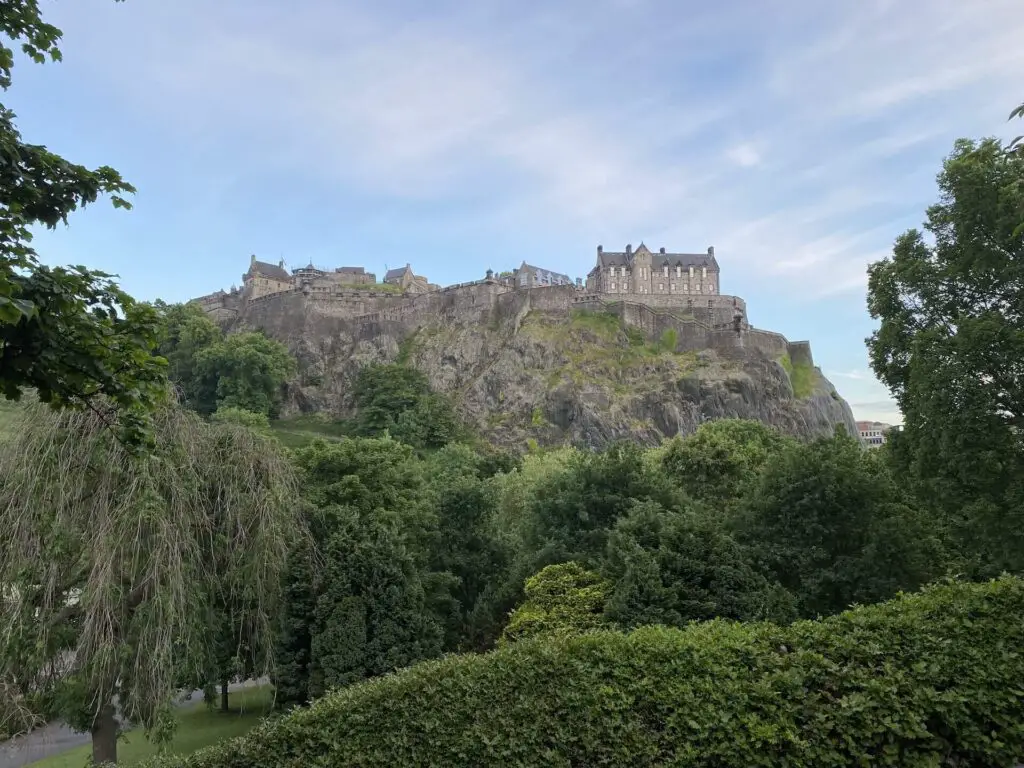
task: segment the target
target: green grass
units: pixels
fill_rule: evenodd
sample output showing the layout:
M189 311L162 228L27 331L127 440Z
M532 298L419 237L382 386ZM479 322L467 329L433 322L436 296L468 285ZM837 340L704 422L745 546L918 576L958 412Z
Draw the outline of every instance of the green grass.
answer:
M548 388L553 387L566 380L581 385L585 383L602 382L617 392L625 394L636 389L635 382L627 383L630 369L646 367L657 361L673 364L678 371L692 371L696 362L696 354L691 352L675 353L679 333L673 329L666 330L658 340L649 340L641 329L623 324L619 316L613 312L590 310L573 310L570 314L569 322L540 313L531 312L524 319L521 329L525 334L554 345L564 353L566 361L562 366L544 372Z
M177 714L178 728L174 738L169 747L170 753L187 754L220 741L245 734L263 717L270 712L272 705L272 690L269 685L232 692L229 697L230 712L224 713L208 707L201 701L183 706ZM148 741L141 730L131 730L126 733L118 743L119 765L130 766L157 753L157 746ZM91 745L84 745L31 764L25 768L82 768L91 754Z
M279 420L271 421L271 430L284 446L291 448L300 448L310 444L314 439L337 440L347 435L347 424L342 421L334 421L315 414Z
M16 412L20 404L0 396L0 438L3 438L12 432L17 417Z
M795 397L801 399L810 397L817 383L817 375L812 365L805 363L793 364L789 355L785 353L778 361L789 376Z

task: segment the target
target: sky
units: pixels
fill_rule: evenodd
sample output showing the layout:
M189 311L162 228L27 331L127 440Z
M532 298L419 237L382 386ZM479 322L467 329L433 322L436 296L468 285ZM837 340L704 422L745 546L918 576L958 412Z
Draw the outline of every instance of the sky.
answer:
M812 344L814 358L861 419L901 420L888 392L871 374L864 342L875 326L866 309L866 264L887 256L897 235L920 224L937 195L935 178L956 137L1014 136L1007 114L1024 99L1024 2L1017 0L561 0L473 1L205 0L41 0L45 18L64 30L63 63L40 66L20 60L4 103L15 110L24 137L87 166L115 166L138 190L130 213L96 203L35 240L44 262L82 264L116 274L136 298L181 301L239 283L251 255L290 266L363 266L377 273L407 263L437 284L458 283L528 262L576 277L593 268L598 244L610 251L641 243L684 253L714 248L721 267L721 291L746 298L750 323Z

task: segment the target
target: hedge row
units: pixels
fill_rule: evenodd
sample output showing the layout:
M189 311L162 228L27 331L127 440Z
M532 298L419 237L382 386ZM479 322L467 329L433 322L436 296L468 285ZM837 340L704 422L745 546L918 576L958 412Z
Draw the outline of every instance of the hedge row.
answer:
M1024 581L1008 577L984 584L949 584L817 622L800 622L789 627L716 621L681 630L646 628L628 634L598 632L580 637L525 640L493 653L446 658L328 694L308 708L260 725L251 734L185 757L165 757L150 764L164 768L233 768L335 766L712 766L731 768L762 766L1011 766L1024 755Z

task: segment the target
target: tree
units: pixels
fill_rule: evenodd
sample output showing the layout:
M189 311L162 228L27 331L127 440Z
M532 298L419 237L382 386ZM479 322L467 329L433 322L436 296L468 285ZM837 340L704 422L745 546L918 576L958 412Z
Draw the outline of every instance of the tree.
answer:
M1024 154L1024 135L1019 135L1012 140L1009 145L1009 150L1019 153ZM1021 118L1024 119L1024 102L1011 112L1009 119Z
M771 460L759 481L744 500L736 520L737 537L751 549L768 574L796 597L801 615L808 617L838 613L856 602L876 602L891 597L901 590L914 590L943 573L947 564L936 526L908 497L878 458L862 448L858 441L842 433L831 438L794 446Z
M319 546L319 561L309 556L307 544L296 554L286 581L287 598L282 615L284 627L277 653L281 662L275 681L281 703L304 703L331 688L385 672L441 653L444 630L431 607L428 577L429 545L436 526L421 472L410 447L386 438L316 441L295 454L303 479L310 528Z
M418 370L399 364L377 364L365 367L359 371L353 391L357 412L354 422L354 433L363 436L378 436L388 433L396 439L417 448L436 449L460 438L464 431L449 399L432 391L426 376Z
M500 599L517 575L510 570L514 552L489 524L495 510L498 498L496 485L480 475L487 470L488 458L479 455L463 444L451 444L432 454L426 461L426 469L436 514L437 526L431 546L430 572L448 577L443 579L436 577L436 604L446 624L445 649L451 651L471 649L484 650L499 633L507 612Z
M760 422L740 419L722 419L703 424L692 434L684 438L675 438L667 443L662 453L661 466L678 485L692 497L715 505L724 504L728 506L740 498L757 476L770 457L794 442L776 430Z
M924 233L913 229L897 238L892 256L870 266L868 308L881 327L867 340L873 369L892 392L905 418L894 454L904 459L908 480L916 481L924 495L939 502L982 574L1024 568L1024 394L1024 292L1024 154L1007 153L996 139L957 142L938 177L940 201L928 209Z
M630 511L636 502L654 501L671 510L683 503L684 499L665 474L647 463L640 448L632 444L624 443L611 446L601 453L575 454L568 471L552 475L549 481L537 486L532 505L533 528L529 547L542 558L538 565L575 559L590 567L602 556L609 531L619 519Z
M295 373L296 363L284 345L258 332L243 332L229 335L199 350L195 355L195 372L200 381L200 390L205 393L214 393L214 410L227 407L242 409L274 418L282 400L284 383ZM199 412L206 414L211 413L210 397L204 394L199 401Z
M695 510L668 511L653 503L636 504L629 515L619 520L610 535L601 573L612 585L606 605L606 616L627 628L650 624L682 626L691 621L707 620L719 617L738 620L770 620L785 622L795 618L794 599L782 586L771 583L757 571L750 553L726 533L719 522L708 518Z
M109 166L93 170L68 162L44 147L25 143L14 123L15 114L0 104L0 282L0 395L17 401L26 389L36 391L40 399L56 406L83 406L103 396L117 402L125 437L135 444L144 436L145 422L139 413L159 403L165 395L164 361L152 355L159 330L154 309L136 302L113 283L111 275L83 267L53 268L42 265L31 245L33 227L41 225L53 229L77 209L109 194L115 207L130 208L124 195L135 191ZM0 31L36 62L60 61L60 30L42 20L36 0L16 0L0 5ZM0 44L0 86L5 90L11 86L14 51Z
M210 424L174 405L154 413L155 449L143 456L132 453L105 428L107 413L65 411L56 413L36 405L25 412L17 436L0 443L0 582L4 587L5 610L0 615L0 688L18 697L44 701L49 713L92 735L94 761L117 761L118 708L122 718L165 737L172 721L170 706L180 681L203 676L215 651L208 620L226 605L236 609L233 618L260 647L268 648L275 632L275 608L291 542L304 536L304 523L291 500L295 491L293 467L275 441L240 427Z
M200 352L221 340L222 334L220 329L197 304L191 303L168 305L158 301L153 304L160 316L161 331L157 352L168 361L168 377L179 391L179 401L198 412L209 413L216 409L216 381L207 382L200 376L197 366L197 357Z
M527 580L525 588L526 599L512 614L502 637L504 643L544 634L577 634L596 629L610 629L616 627L604 617L603 611L610 585L595 572L589 571L575 561L547 566Z

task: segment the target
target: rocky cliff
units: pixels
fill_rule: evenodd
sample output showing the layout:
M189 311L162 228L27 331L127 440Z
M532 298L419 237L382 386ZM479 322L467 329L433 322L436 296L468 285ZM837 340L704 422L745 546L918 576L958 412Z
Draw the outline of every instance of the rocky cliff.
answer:
M453 396L463 416L494 442L511 448L566 443L595 448L623 438L654 445L666 436L689 433L704 421L730 417L755 418L801 438L831 434L838 423L857 434L850 407L814 366L807 343L791 343L778 334L713 322L715 318L654 311L636 304L583 301L572 288L540 288L512 291L488 283L417 297L406 304L356 316L342 305L290 295L252 305L231 323L236 327L259 327L288 345L299 360L300 376L289 388L287 414L323 412L341 417L350 415L352 382L359 368L369 363L402 361L423 371L437 390Z

